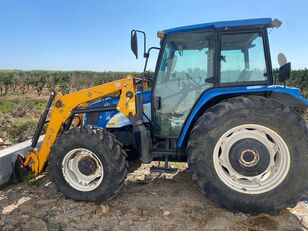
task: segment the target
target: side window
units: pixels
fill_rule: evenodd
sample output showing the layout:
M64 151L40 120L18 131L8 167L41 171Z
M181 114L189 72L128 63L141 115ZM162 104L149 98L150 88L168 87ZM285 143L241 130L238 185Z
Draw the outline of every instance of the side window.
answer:
M221 50L220 73L220 82L223 84L237 83L262 82L267 80L267 76L265 56L263 42L263 38L261 34L257 33L244 33L240 34L227 34L221 36Z
M162 137L178 137L188 114L202 93L208 89L213 87L215 79L214 76L215 44L215 36L214 32L193 32L191 33L179 34L168 36L166 39L164 51L156 80L154 91L154 96L160 103L158 108L155 108L154 116L155 124L155 135Z

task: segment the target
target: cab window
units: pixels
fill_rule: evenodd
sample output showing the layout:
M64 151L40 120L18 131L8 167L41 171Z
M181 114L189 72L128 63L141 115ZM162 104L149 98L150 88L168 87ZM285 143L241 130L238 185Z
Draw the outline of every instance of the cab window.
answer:
M154 117L155 123L155 135L162 137L178 137L187 116L195 103L204 91L214 86L214 64L215 36L214 32L191 32L193 33L178 34L167 37L161 61L156 79L156 84L154 90L155 101L160 101L160 107L155 109Z
M223 34L221 37L220 69L220 80L221 84L244 84L254 82L265 82L268 78L263 41L262 33L242 33L240 34Z

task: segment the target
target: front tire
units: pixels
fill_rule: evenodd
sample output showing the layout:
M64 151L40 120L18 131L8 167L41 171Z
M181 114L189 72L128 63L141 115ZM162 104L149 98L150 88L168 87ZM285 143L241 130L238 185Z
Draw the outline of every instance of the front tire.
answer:
M307 186L308 170L308 131L304 120L297 113L274 101L258 96L249 96L231 98L212 107L199 118L191 132L187 148L189 166L192 170L193 176L204 193L218 205L234 211L254 213L264 212L274 214L287 207L294 207L305 192Z
M114 197L119 191L124 184L124 180L127 174L127 170L128 166L126 160L126 154L122 149L121 144L115 139L113 135L101 129L92 130L90 127L77 127L69 130L59 137L55 144L53 145L50 157L48 170L52 180L59 190L69 198L80 201L88 201L101 202L106 201Z

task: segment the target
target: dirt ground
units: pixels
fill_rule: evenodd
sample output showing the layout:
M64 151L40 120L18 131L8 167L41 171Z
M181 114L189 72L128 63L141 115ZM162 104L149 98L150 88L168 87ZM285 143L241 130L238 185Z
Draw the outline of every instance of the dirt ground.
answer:
M212 202L201 194L196 184L191 181L191 174L183 165L177 174L166 174L150 173L148 165L142 165L139 169L129 174L125 185L118 196L109 202L99 205L94 203L76 202L65 198L55 187L50 181L47 173L31 185L26 181L4 187L0 192L0 230L40 230L139 230L213 230L217 231L234 230L238 231L289 230L308 230L308 202L302 201L295 208L282 211L279 215L275 216L260 214L256 216L240 213L233 213L221 208L215 207Z

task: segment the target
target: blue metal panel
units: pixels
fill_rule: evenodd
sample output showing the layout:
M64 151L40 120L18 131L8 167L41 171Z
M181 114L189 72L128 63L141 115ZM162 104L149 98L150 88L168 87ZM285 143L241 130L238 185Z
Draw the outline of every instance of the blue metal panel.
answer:
M208 23L199 24L187 26L178 27L169 29L162 31L167 35L177 33L193 31L201 30L214 29L219 29L229 27L227 28L234 27L242 27L255 26L268 27L272 27L272 19L270 18L260 18L258 19L237 20L231 21L223 21Z
M151 103L152 97L152 90L144 90L142 93L142 96L143 104ZM140 95L141 93L141 92L138 92L135 94Z
M107 125L110 119L111 118L119 112L115 110L113 111L103 112L99 112L99 114L97 122L95 124L91 123L91 124L88 122L88 114L85 114L84 117L84 125L90 125L97 127L106 128ZM106 105L110 106L115 105L117 105L119 98L117 97L115 98L107 98L100 101L98 101L89 105L88 108L92 108L101 106Z
M97 127L106 128L107 125L110 119L114 117L115 115L119 113L116 109L115 111L101 112L99 112L99 116L97 122L94 124L89 124L88 120L88 116L86 113L84 116L84 125L91 125ZM110 106L114 105L114 106L118 104L119 98L120 97L117 97L113 98L107 98L100 101L95 102L88 106L88 108L98 107L101 106L106 105L106 104ZM151 103L151 96L152 90L145 90L142 95L143 100L143 104L146 104ZM137 92L137 94L140 94L142 92Z
M217 96L229 94L244 93L262 92L266 91L275 92L285 93L290 95L298 99L304 103L304 104L308 105L308 100L307 100L300 95L300 91L298 88L288 87L286 88L282 86L274 86L270 85L272 86L248 86L244 87L222 88L218 88L207 91L199 100L192 110L182 130L178 140L177 147L180 148L182 147L185 137L186 137L193 120L199 111L208 101Z

